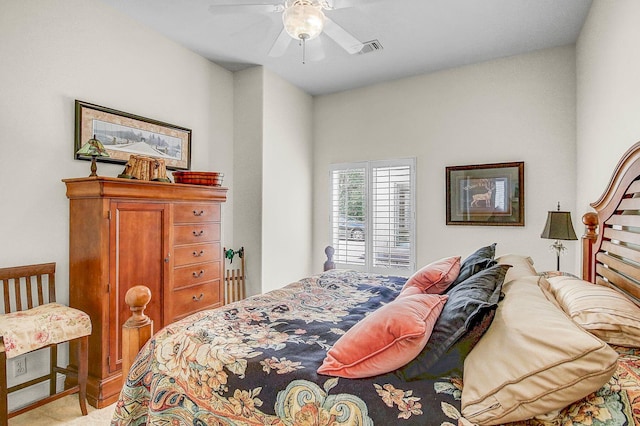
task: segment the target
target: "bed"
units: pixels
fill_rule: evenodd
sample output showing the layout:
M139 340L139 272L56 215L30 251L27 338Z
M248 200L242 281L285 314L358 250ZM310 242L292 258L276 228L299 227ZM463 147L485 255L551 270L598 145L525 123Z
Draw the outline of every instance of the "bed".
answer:
M412 425L497 424L528 425L640 425L640 271L640 215L640 144L634 145L621 159L603 196L591 206L596 210L582 217L587 229L583 238L583 277L538 271L526 255L496 255L496 244L488 244L463 258L457 256L440 259L420 269L410 278L332 269L268 293L190 316L161 330L148 341L134 361L116 405L112 425L160 424L165 425L356 425L389 424Z

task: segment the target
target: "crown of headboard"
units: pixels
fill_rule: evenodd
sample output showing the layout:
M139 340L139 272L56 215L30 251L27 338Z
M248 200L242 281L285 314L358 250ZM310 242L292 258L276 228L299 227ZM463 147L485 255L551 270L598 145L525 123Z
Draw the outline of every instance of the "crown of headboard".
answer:
M594 283L615 288L630 297L636 304L640 305L640 141L626 152L617 164L607 188L599 199L591 204L595 212L586 213L582 218L587 230L583 237L583 278Z

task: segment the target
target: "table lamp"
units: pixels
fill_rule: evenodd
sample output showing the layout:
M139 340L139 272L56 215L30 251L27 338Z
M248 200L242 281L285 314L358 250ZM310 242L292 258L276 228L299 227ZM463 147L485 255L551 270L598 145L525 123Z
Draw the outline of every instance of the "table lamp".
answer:
M560 271L560 256L561 252L565 251L566 247L562 244L560 240L577 240L572 223L570 212L566 211L560 211L560 204L558 202L557 211L549 211L545 227L541 234L541 238L557 240L550 247L555 250L557 255L557 271Z
M91 156L91 174L88 176L97 176L97 170L96 157L110 157L103 145L96 137L94 133L93 138L92 138L87 141L76 153L77 155L84 156Z

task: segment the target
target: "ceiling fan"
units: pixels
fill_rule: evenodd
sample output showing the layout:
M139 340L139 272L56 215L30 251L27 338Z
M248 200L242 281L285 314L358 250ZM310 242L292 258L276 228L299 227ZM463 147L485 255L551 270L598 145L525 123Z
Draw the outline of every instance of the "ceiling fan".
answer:
M325 15L324 11L330 11L354 6L365 3L371 3L371 0L285 0L281 2L266 4L230 4L212 5L208 8L212 14L261 13L281 13L283 27L269 51L269 56L276 57L283 55L292 40L298 40L303 48L303 64L305 61L305 48L306 42L315 38L324 33L350 54L355 54L361 51L364 44L350 33Z

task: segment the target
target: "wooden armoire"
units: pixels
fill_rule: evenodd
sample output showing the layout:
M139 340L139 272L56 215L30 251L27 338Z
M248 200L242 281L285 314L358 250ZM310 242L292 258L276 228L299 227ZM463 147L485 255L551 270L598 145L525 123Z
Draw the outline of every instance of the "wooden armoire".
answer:
M221 203L226 200L226 188L101 177L64 179L70 204L69 299L70 305L89 313L94 331L90 337L87 396L91 405L102 408L116 401L122 385L121 362L121 328L131 314L124 300L126 291L133 286L143 284L151 289L152 299L145 311L154 322L154 331L199 310L217 307L223 305L223 263L220 239L221 229ZM70 354L70 365L78 365Z

